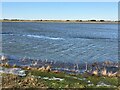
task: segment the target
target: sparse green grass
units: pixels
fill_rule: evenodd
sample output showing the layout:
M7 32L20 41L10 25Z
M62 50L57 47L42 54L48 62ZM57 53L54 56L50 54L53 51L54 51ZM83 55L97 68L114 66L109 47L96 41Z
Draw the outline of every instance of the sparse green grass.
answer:
M118 86L118 78L116 77L107 77L99 76L101 77L96 76L92 76L83 74L82 75L78 74L78 75L71 74L67 74L63 72L59 73L49 72L43 72L36 70L29 70L27 76L25 77L20 77L21 80L24 80L26 77L31 75L38 76L42 77L41 79L38 79L38 81L44 83L46 87L47 86L49 88L92 88L89 90L95 89L93 90L98 90L94 88L107 88L107 90L113 90L115 89L111 87L107 87L101 86L102 87L97 87L95 86L99 83L97 82L104 82L106 84L114 86ZM54 78L59 78L63 79L62 81L56 80L43 79L43 77L46 77L51 78L56 77ZM88 86L89 83L87 82L89 81L94 85L92 86ZM5 76L5 74L2 74L2 76ZM82 79L84 80L79 80ZM110 89L111 88L113 89Z
M36 76L47 77L51 78L53 77L65 79L63 81L51 80L43 80L48 87L51 88L109 88L107 87L102 86L104 87L97 87L95 86L99 83L97 82L103 82L110 85L118 86L118 78L116 77L106 77L100 76L102 77L94 76L88 76L87 75L86 80L81 80L77 79L79 78L83 79L84 77L84 75L73 75L67 74L62 72L57 74L52 72L46 72L34 71L30 71L31 74ZM92 86L88 86L88 82L86 81L92 81L90 82L95 85Z

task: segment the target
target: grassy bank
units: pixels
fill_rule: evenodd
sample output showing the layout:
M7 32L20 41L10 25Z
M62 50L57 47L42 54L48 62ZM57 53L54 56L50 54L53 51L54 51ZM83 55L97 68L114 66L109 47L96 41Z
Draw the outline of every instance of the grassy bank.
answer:
M57 89L64 88L91 88L91 89L93 88L97 90L99 88L109 89L112 90L116 90L120 89L119 86L118 82L118 78L116 77L112 77L96 76L91 76L86 73L82 74L68 74L64 72L55 72L51 71L49 72L45 71L31 70L26 70L26 76L22 77L17 75L9 74L1 74L2 78L3 76L2 83L2 87L5 88L42 88L46 89L51 88Z

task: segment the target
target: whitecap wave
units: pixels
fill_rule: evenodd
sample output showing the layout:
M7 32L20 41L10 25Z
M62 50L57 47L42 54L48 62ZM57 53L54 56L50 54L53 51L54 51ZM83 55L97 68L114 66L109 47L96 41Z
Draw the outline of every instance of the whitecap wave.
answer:
M40 35L42 36L36 35L24 35L24 36L36 38L41 38L46 39L59 40L65 40L62 38L56 38L44 36Z
M60 38L56 37L58 38L54 37L50 37L41 35L25 35L18 34L6 33L2 33L2 35L13 35L11 36L15 35L18 36L22 36L26 37L27 36L27 37L38 38L46 39L57 40L64 40L64 38Z

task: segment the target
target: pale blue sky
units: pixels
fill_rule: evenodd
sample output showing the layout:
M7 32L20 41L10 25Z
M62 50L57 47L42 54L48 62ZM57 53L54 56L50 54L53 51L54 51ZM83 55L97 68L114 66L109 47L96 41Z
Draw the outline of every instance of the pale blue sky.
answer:
M3 2L2 5L2 18L15 19L15 18L18 19L56 19L60 20L60 19L64 20L69 19L81 19L85 20L96 19L114 20L118 20L118 3L116 2L84 2L15 2Z

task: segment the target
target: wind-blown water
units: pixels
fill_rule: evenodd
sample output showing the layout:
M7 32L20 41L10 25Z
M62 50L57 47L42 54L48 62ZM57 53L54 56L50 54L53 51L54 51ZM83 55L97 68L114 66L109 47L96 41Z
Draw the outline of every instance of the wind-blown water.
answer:
M90 24L70 23L51 23L23 22L14 23L10 22L11 23L2 23L2 37L3 43L2 41L3 53L5 54L19 58L28 57L28 58L46 60L62 61L67 62L77 63L81 63L86 61L90 62L95 61L101 61L99 62L106 60L117 61L118 59L118 33L117 24Z

